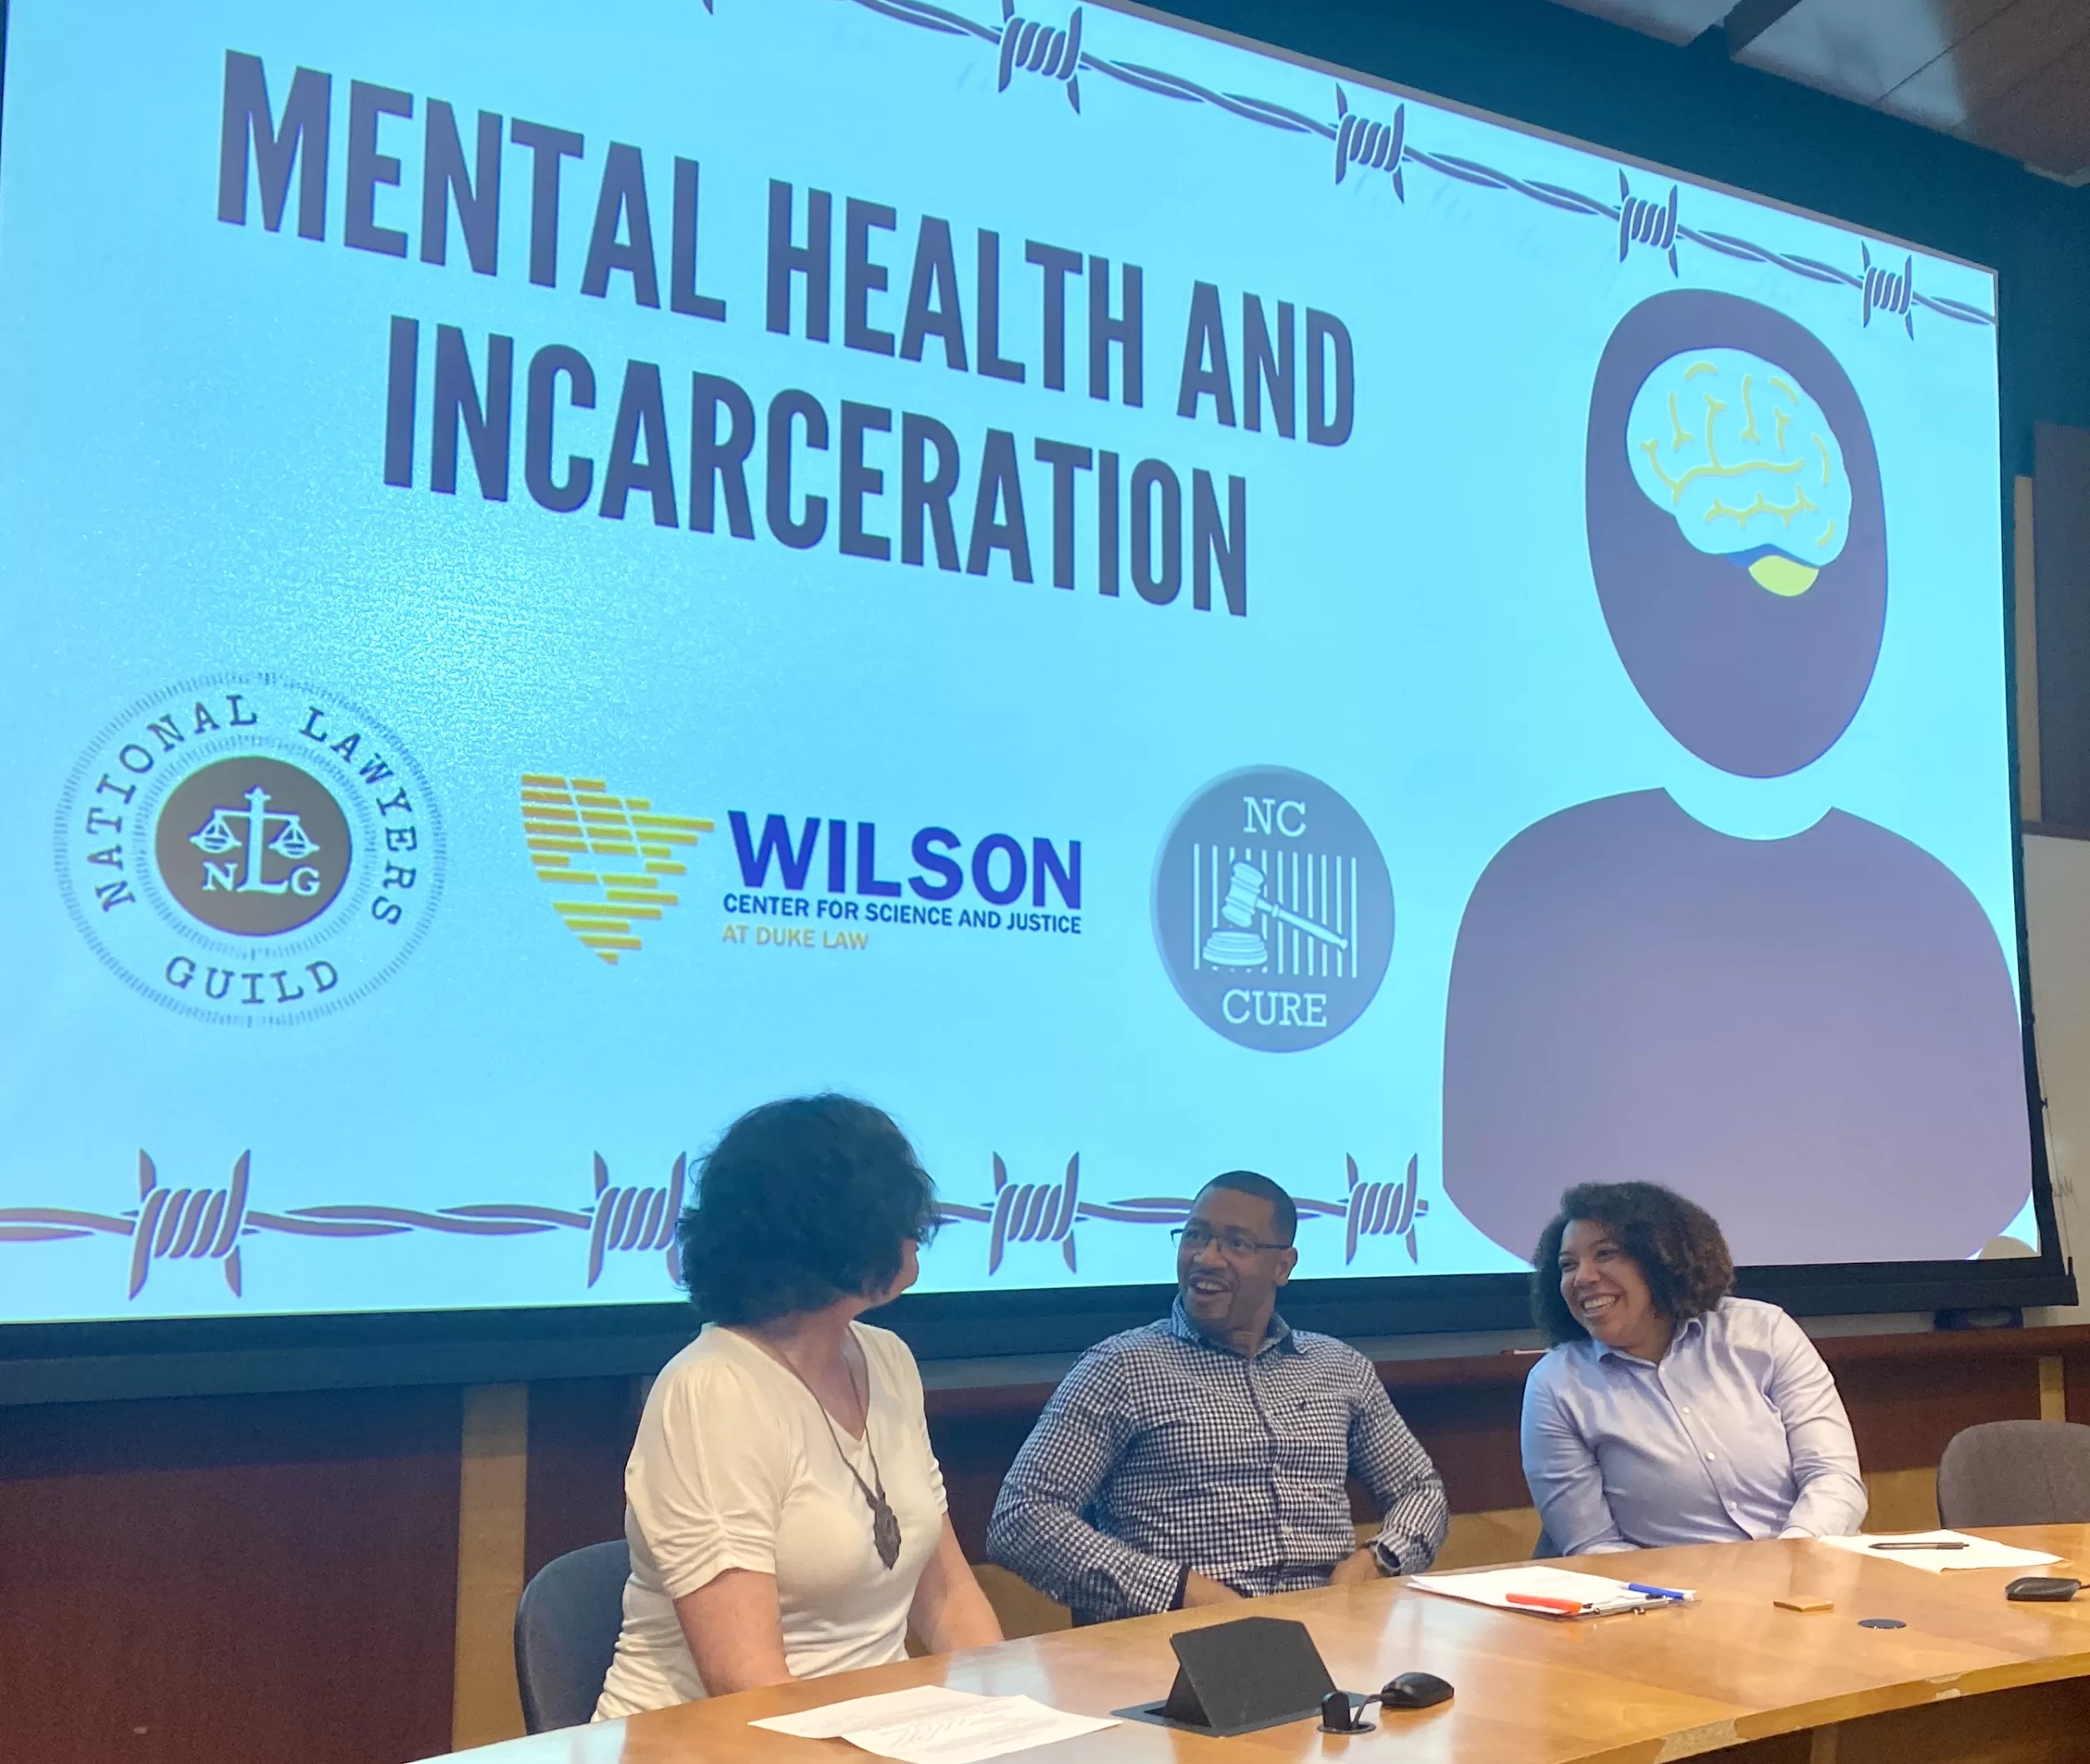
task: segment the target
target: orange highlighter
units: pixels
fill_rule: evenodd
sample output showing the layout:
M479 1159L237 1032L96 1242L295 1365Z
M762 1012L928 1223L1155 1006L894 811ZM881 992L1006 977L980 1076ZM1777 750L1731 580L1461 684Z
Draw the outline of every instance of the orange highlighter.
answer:
M1543 1610L1565 1615L1580 1615L1587 1609L1583 1602L1535 1594L1512 1592L1504 1595L1506 1602L1512 1605Z

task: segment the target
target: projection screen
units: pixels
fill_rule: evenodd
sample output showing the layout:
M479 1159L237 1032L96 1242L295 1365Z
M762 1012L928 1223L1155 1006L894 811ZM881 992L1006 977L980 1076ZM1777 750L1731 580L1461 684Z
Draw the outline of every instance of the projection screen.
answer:
M1994 277L1969 264L1365 79L1096 0L619 0L610 7L13 3L0 127L0 1322L27 1325L661 1305L675 1300L673 1227L707 1145L755 1102L835 1086L887 1106L914 1139L945 1201L920 1291L966 1295L968 1338L1172 1275L1167 1233L1212 1173L1252 1166L1299 1197L1301 1280L1429 1328L1434 1293L1514 1298L1538 1229L1569 1182L1647 1177L1700 1198L1764 1277L2060 1277L2043 1165L2029 1130L2004 646Z

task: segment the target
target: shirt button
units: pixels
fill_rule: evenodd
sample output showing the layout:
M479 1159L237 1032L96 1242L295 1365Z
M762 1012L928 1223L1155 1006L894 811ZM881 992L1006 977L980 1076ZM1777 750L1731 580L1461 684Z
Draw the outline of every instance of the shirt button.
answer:
M1714 1461L1716 1455L1709 1452L1705 1455L1708 1461Z

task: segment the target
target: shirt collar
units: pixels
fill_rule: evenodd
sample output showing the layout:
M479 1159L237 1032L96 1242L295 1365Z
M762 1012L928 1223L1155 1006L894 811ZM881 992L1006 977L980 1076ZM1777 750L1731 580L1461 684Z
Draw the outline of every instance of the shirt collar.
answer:
M1231 1355L1234 1351L1229 1346L1212 1342L1190 1322L1179 1295L1172 1303L1167 1326L1171 1334L1179 1340ZM1263 1342L1258 1346L1257 1353L1271 1350L1295 1353L1303 1351L1287 1322L1278 1313L1274 1312Z
M1603 1346L1592 1337L1585 1337L1592 1360L1599 1362L1609 1362L1628 1366L1648 1366L1653 1363ZM1668 1351L1673 1352L1702 1335L1705 1330L1704 1317L1694 1317L1687 1320L1674 1331Z

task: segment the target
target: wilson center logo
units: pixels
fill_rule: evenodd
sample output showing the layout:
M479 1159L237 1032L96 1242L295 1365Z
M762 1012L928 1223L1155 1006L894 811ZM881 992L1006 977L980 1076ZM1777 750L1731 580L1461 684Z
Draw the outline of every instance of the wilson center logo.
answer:
M526 774L521 778L521 802L525 840L536 875L554 890L553 909L584 946L610 966L642 949L642 931L680 904L680 895L666 886L687 872L681 860L714 824L709 820L658 812L649 798L612 795L605 780Z

